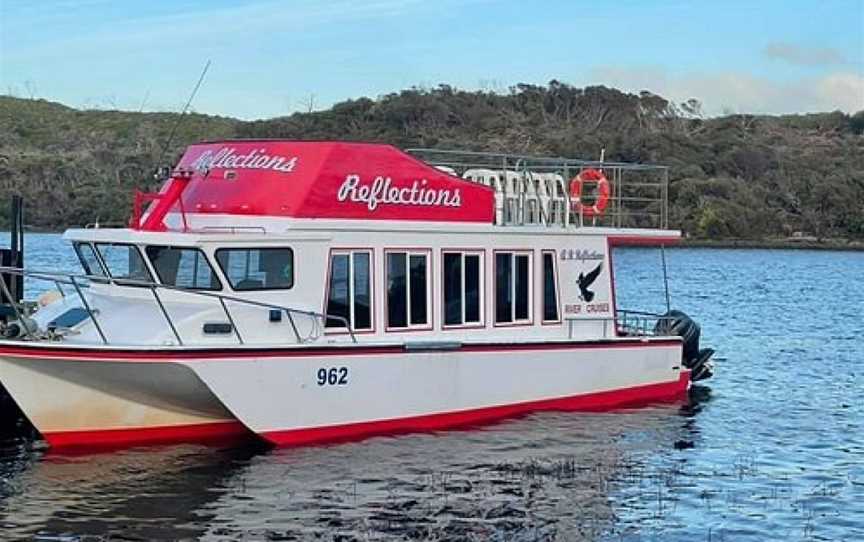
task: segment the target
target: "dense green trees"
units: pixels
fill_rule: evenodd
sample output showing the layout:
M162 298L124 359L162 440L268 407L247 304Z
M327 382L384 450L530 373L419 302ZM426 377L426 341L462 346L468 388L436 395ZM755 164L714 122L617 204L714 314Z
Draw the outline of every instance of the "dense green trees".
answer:
M553 80L548 86L518 85L508 93L468 92L444 85L431 89L414 88L372 99L347 100L327 110L253 122L201 115L188 115L161 161L166 164L176 160L185 145L197 140L236 137L371 140L399 145L531 153L596 158L602 148L610 160L664 163L672 166L670 193L673 223L691 235L710 238L761 238L802 232L821 237L864 237L864 111L851 116L840 113L780 116L735 115L704 119L700 102L693 100L678 105L652 93L630 94L600 86L579 89ZM0 197L16 191L28 198L28 224L56 229L95 221L120 223L128 217L133 186L152 188L152 174L176 115L164 113L143 114L113 111L79 111L48 102L0 97Z

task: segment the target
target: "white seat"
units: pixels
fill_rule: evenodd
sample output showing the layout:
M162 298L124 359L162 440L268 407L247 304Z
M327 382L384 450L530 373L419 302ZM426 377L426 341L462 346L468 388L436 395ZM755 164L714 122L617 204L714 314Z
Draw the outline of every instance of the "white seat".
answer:
M503 172L504 174L503 186L504 188L504 219L506 223L516 224L520 224L524 223L524 219L522 202L524 198L524 193L522 189L522 174L513 171L507 170Z
M539 204L538 205L539 223L548 224L553 222L553 216L550 212L550 204L551 198L548 185L550 173L533 173L533 182Z
M544 222L541 193L542 189L543 174L531 172L527 172L523 180L524 202L525 206L524 213L525 222L531 224L539 224Z
M548 193L550 198L549 203L549 214L553 223L557 223L563 225L567 225L569 202L564 178L559 174L547 174L546 184Z
M487 186L494 187L494 178L498 176L496 171L488 169L468 169L463 173L462 178L479 184L483 184Z

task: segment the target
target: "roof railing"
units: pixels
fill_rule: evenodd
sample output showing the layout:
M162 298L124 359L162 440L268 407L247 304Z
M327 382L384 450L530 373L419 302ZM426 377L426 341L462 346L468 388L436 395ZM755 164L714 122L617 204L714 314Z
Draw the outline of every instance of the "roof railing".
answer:
M486 185L495 190L495 223L499 225L538 225L568 227L599 226L622 228L668 228L668 167L660 165L572 159L568 158L468 151L414 148L406 151L432 166L468 181ZM600 170L612 186L605 211L593 216L585 212L585 206L572 206L570 181L587 169ZM591 183L585 183L587 199L591 199Z

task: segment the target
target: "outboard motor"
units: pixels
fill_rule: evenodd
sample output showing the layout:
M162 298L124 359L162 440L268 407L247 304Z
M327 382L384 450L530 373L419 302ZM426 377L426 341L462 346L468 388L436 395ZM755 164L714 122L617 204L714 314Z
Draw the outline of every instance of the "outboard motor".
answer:
M700 326L684 312L676 310L671 310L661 317L655 326L655 334L662 335L677 335L683 339L682 364L691 370L691 381L697 381L707 379L713 375L713 366L709 361L715 351L710 348L699 349L699 345L701 330Z

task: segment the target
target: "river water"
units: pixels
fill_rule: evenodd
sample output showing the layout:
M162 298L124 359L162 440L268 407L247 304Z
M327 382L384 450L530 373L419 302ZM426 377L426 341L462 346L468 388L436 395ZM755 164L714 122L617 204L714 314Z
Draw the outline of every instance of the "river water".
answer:
M703 345L718 349L717 376L692 390L689 401L610 413L540 413L473 429L375 438L347 444L274 450L254 444L232 447L168 446L72 456L47 453L24 422L4 411L0 444L0 539L61 541L182 539L221 540L606 540L613 541L864 540L864 347L864 253L771 250L671 249L666 252L672 303L702 322ZM661 311L665 306L659 251L644 249L616 249L615 260L619 306ZM75 269L75 258L56 235L33 235L28 238L28 266Z

